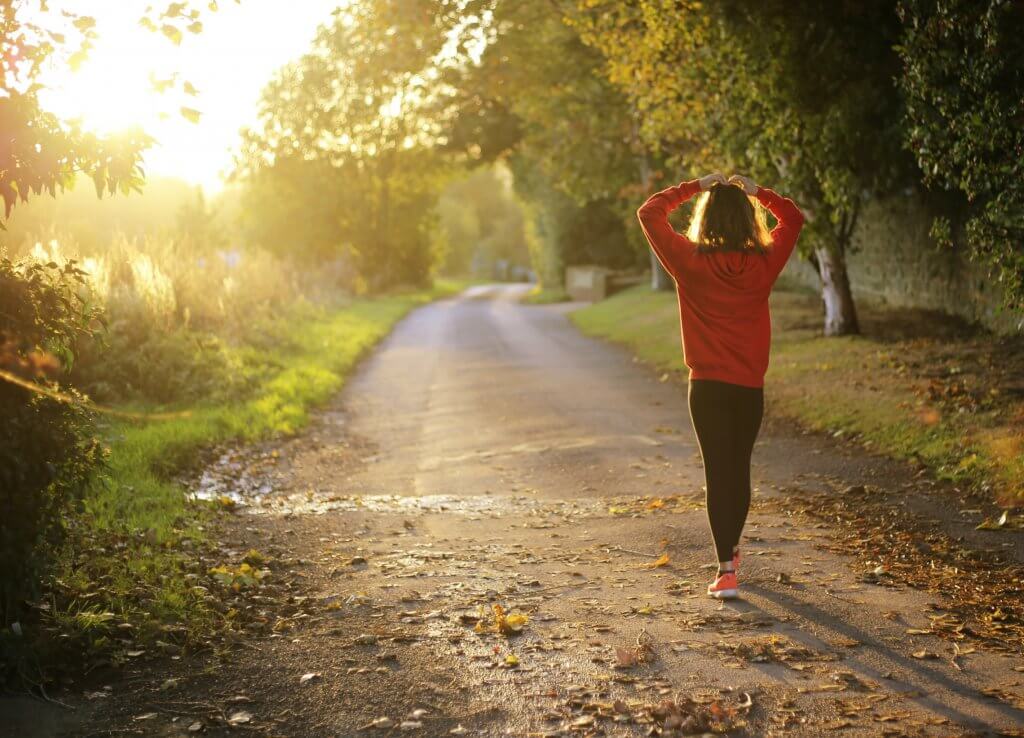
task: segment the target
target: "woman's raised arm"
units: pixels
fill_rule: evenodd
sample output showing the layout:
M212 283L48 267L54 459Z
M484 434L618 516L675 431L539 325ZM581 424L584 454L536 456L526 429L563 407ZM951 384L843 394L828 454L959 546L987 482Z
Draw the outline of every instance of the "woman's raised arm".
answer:
M668 217L671 212L700 192L709 188L716 183L727 183L722 173L714 173L701 178L683 182L679 185L667 188L652 195L636 212L646 238L662 265L669 274L676 278L679 271L676 267L688 249L692 249L692 245L688 239L674 230L669 222Z
M759 186L747 177L733 174L728 182L741 186L749 196L756 197L761 204L769 210L778 222L771 233L772 247L767 257L773 280L781 272L793 251L804 222L804 216L793 201L776 193L771 189Z
M772 246L767 256L773 280L781 272L794 249L805 219L803 214L792 200L784 197L765 187L759 187L755 197L771 212L778 222L771 234Z

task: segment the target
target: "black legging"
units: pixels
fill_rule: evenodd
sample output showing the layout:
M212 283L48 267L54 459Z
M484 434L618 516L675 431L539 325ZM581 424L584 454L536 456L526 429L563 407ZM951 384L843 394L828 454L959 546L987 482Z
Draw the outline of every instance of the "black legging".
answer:
M760 428L763 412L763 388L754 388L708 379L690 379L688 389L688 406L702 456L705 471L707 512L719 562L730 561L744 527L751 500L750 464L753 447Z

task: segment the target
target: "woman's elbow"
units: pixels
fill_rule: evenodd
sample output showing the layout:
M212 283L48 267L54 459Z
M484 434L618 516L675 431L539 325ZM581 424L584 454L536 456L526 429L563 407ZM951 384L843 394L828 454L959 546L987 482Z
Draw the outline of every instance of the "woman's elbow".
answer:
M638 208L636 212L638 220L644 225L657 217L657 209L654 203L650 200L648 200Z

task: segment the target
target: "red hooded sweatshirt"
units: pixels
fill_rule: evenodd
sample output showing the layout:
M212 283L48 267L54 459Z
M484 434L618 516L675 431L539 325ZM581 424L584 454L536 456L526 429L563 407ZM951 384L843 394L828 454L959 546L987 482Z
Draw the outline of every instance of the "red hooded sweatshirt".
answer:
M793 250L805 219L793 202L764 187L759 188L756 197L779 221L771 233L772 244L767 254L730 251L699 253L694 243L674 230L668 220L669 213L700 192L699 180L692 180L654 194L639 209L637 214L647 239L663 266L676 282L684 357L692 379L711 379L755 388L764 386L764 376L768 368L771 328L768 298L773 285Z

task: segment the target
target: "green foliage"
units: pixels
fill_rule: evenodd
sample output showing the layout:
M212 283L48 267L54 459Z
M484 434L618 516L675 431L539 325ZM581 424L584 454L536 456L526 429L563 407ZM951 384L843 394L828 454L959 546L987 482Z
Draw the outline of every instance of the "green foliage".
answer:
M218 401L244 395L257 379L260 364L249 353L232 350L219 336L177 328L168 332L157 329L150 323L140 323L132 326L122 324L88 349L73 377L75 383L98 400L122 402L128 401L175 405L204 401Z
M631 4L583 0L574 21L587 41L607 55L609 76L629 96L643 116L642 137L652 149L669 153L669 164L695 176L710 168L735 168L796 197L813 221L802 243L846 246L864 196L887 191L908 178L907 159L901 155L899 123L900 99L892 80L899 63L891 47L898 37L898 25L891 2L840 4L823 14L814 2L706 3L652 0ZM670 175L663 183L675 183L678 178Z
M56 401L0 378L0 530L0 558L5 562L0 571L0 624L7 625L24 615L23 600L37 595L40 578L64 538L66 515L78 505L92 473L102 460L99 444L92 435L92 418L77 405ZM17 265L5 257L0 260L0 368L52 389L60 387L45 376L59 372L59 366L47 356L56 355L66 367L73 362L78 341L89 335L97 315L80 297L84 276L71 262L63 267L33 263Z
M529 263L523 208L513 194L511 172L504 166L480 166L465 177L451 182L440 197L438 211L446 242L445 258L442 267L445 272L452 274L468 274L472 270L484 275L491 275L497 261L503 261L510 264L524 266Z
M928 185L962 194L968 203L964 240L971 258L986 264L1003 289L1007 308L1024 308L1024 158L1024 11L1020 4L1004 0L901 0L898 5L904 33L898 49L905 68L899 80L906 98L907 140ZM941 244L951 245L956 235L950 217L939 219L933 232Z
M285 243L310 243L311 258L331 253L349 258L364 285L376 291L400 284L425 284L438 258L437 220L433 209L446 176L445 164L433 146L438 132L431 107L436 83L435 61L446 39L440 22L432 19L433 1L374 0L336 10L331 21L319 29L312 51L280 72L264 92L259 127L246 132L238 176L248 183L252 228L262 242L279 249Z
M489 20L482 32L487 43L478 61L468 57L449 79L456 89L450 102L454 113L447 122L446 147L475 162L508 157L516 188L529 213L529 241L534 268L546 284L561 284L564 264L587 262L621 267L644 263L647 248L634 224L636 201L643 189L645 156L636 133L636 120L623 94L604 77L602 55L582 43L576 30L567 25L559 4L489 2Z
M670 172L679 166L693 177L710 170L740 171L795 198L807 217L801 248L821 275L825 308L825 331L831 335L859 331L845 261L864 201L912 181L912 164L901 147L900 98L893 80L900 66L893 48L900 34L892 0L836 4L825 13L818 2L775 0L753 3L737 0L708 3L686 0L644 0L630 4L604 0L578 0L572 20L586 41L602 51L608 60L608 73L644 117L641 134L648 147L665 154L671 167L661 184L673 184L679 179Z

